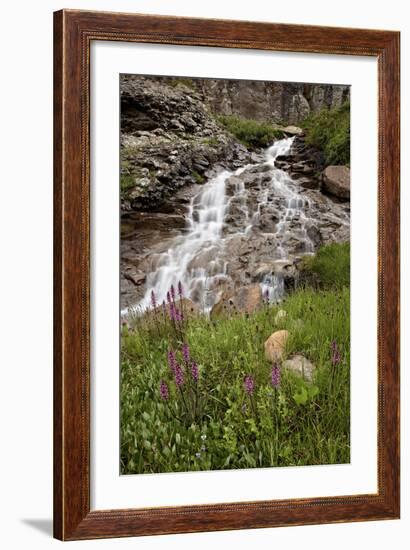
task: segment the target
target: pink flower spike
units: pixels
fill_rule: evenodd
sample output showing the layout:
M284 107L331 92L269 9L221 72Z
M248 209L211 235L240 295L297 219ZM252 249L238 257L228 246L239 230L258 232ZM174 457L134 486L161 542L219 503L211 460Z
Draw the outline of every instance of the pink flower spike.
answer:
M160 394L161 398L165 401L169 399L169 389L167 383L163 380L161 380L160 383Z
M254 379L251 375L247 375L245 378L244 382L245 390L247 393L247 394L251 396L253 394L255 385L254 380Z

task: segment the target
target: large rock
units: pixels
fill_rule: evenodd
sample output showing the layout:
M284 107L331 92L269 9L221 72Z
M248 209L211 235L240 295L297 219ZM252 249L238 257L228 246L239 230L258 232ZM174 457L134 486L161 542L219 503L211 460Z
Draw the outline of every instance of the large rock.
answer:
M295 135L299 135L303 134L303 129L299 127L291 125L292 126L288 126L282 129L284 133L285 133L291 136Z
M322 189L326 192L339 198L339 199L348 200L350 199L350 169L346 166L328 166L324 171L322 175Z
M286 330L280 330L275 332L266 340L264 344L265 352L265 356L268 361L271 362L277 361L282 358L285 350L287 341L290 333Z
M234 313L245 313L250 314L260 310L263 304L261 289L259 284L252 284L224 292L221 298L214 306L211 311L211 317L215 317L227 315Z
M287 360L282 363L282 368L287 369L297 374L305 379L310 382L313 380L314 373L315 367L309 360L302 355L296 355L291 358Z

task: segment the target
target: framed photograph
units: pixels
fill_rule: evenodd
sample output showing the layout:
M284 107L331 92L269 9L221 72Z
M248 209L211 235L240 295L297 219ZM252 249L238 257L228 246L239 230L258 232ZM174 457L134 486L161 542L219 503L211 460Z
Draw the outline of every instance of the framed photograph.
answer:
M64 10L54 13L54 535L67 540L389 519L400 517L399 434L399 32Z

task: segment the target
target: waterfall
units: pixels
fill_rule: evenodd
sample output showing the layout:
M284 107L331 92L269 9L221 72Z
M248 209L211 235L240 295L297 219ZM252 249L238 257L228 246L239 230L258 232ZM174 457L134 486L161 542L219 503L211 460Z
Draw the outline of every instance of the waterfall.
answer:
M184 290L184 295L200 304L201 308L207 312L214 304L214 300L209 289L217 279L225 279L226 265L218 256L218 252L221 247L221 239L226 207L226 198L225 189L226 179L233 174L229 171L223 171L208 182L198 194L191 200L186 221L186 233L176 238L172 243L168 251L160 255L156 262L156 269L147 275L146 284L147 292L138 307L145 308L150 305L152 289L159 304L166 299L166 294L172 284L176 289L180 281Z
M238 234L245 238L252 239L252 232L258 225L262 209L268 202L269 196L280 197L281 205L276 231L273 235L276 240L276 250L271 253L284 260L288 258L286 239L292 226L296 221L305 245L305 253L313 253L313 245L307 234L306 225L309 220L305 213L309 208L309 200L298 193L297 184L286 173L274 167L276 157L289 152L294 138L287 138L276 142L265 151L265 162L243 166L234 172L224 170L207 182L191 200L187 214L185 231L170 242L167 251L152 256L151 271L146 277L146 293L136 308L143 309L150 307L152 290L158 304L164 300L171 285L177 288L181 282L184 292L184 296L196 302L204 312L209 312L219 298L221 283L229 280L228 270L229 256L229 240ZM261 166L266 164L270 180L265 187L258 190L257 209L250 213L248 205L249 193L244 181L234 177L233 196L227 197L227 181L233 176L239 176L244 172ZM283 277L269 272L261 283L261 288L271 302L280 300L284 292ZM239 226L236 233L224 235L224 223L234 198L240 215Z

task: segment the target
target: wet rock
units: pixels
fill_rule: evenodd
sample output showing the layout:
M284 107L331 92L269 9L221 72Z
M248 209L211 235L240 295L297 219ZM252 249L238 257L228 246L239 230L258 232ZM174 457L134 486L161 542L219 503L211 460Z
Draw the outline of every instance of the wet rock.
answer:
M282 368L289 370L304 378L304 379L312 383L314 375L315 366L306 358L302 355L296 355L289 359L288 359L282 363Z
M322 189L326 192L340 199L346 200L350 200L350 169L346 166L328 166L324 171L322 175Z
M281 359L285 351L287 341L289 337L289 332L286 330L280 330L271 334L271 336L265 341L264 345L265 353L265 357L269 362L273 362Z
M259 310L263 305L262 295L260 285L253 284L224 292L220 300L212 307L211 316L213 318L220 316L230 315L234 313L242 313L251 314Z

